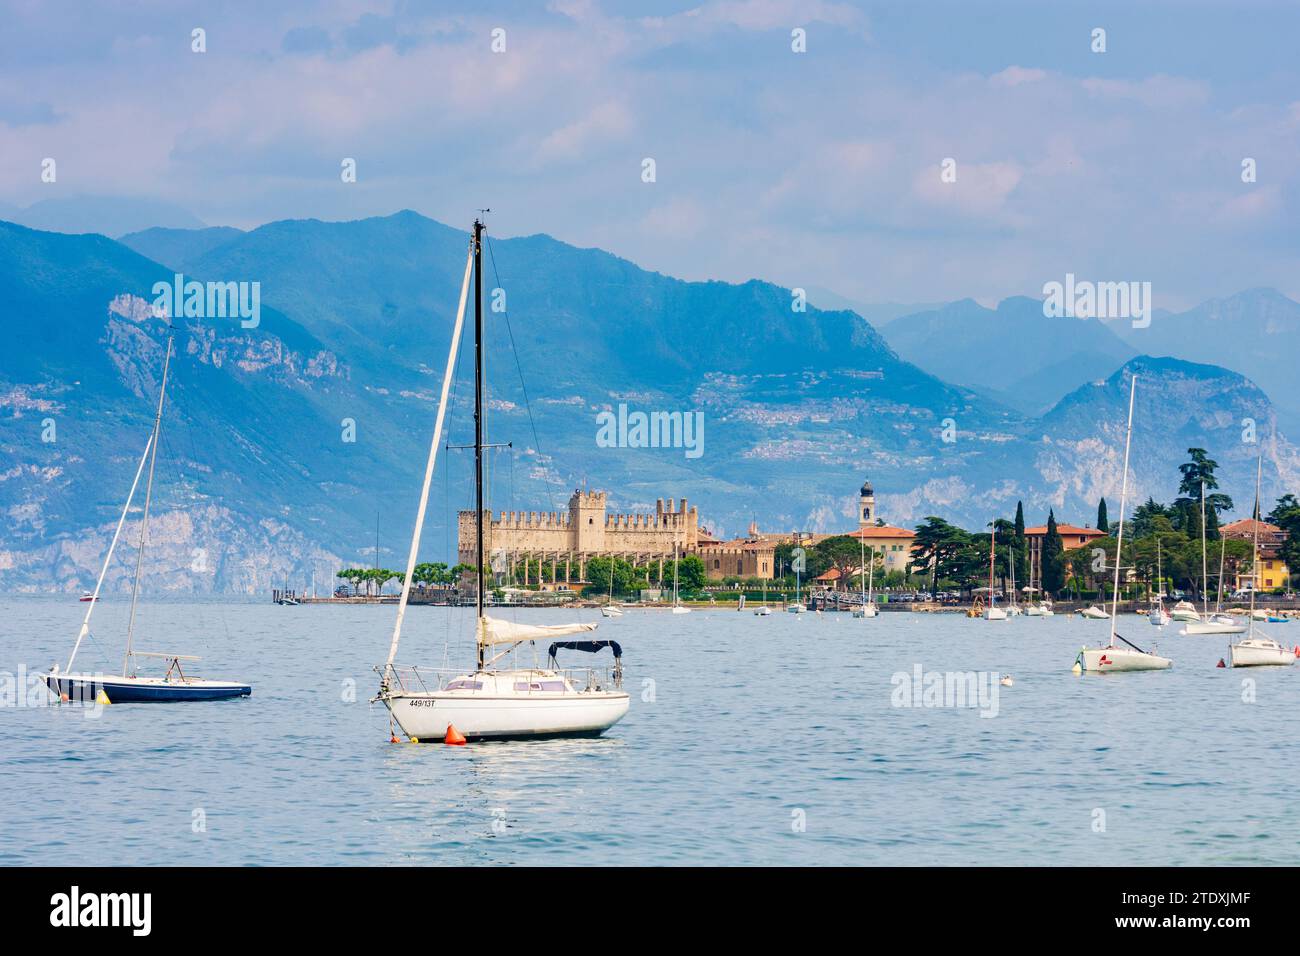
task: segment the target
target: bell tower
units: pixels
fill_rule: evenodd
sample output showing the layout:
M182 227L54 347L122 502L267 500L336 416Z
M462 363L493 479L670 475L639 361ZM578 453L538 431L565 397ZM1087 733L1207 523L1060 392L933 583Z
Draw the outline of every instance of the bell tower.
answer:
M872 486L869 480L865 480L860 490L859 513L859 529L873 525L876 519L875 498Z

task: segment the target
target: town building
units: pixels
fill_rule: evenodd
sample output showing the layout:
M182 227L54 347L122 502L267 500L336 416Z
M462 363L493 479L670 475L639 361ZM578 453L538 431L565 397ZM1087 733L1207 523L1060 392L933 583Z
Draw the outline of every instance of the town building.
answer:
M747 536L725 541L716 540L701 532L698 547L698 553L704 564L709 580L720 580L730 577L769 579L773 577L776 545L759 534L756 524L751 523Z
M1258 525L1259 553L1259 574L1258 589L1264 591L1289 587L1289 569L1281 557L1281 549L1288 539L1288 533L1277 525L1248 518L1231 522L1220 527L1220 533L1224 539L1254 542L1257 523ZM1249 567L1243 567L1237 570L1237 588L1252 586L1254 575Z
M574 490L565 512L501 512L495 519L486 509L482 515L484 551L492 573L507 574L520 584L537 584L527 580L530 564L537 562L550 567L552 581L584 582L586 562L595 556L619 558L647 571L651 581L662 581L666 564L670 579L673 555L696 553L700 534L698 512L684 497L676 507L672 499L657 501L655 514L607 514L606 492ZM458 553L461 564L476 564L475 511L469 510L458 514Z

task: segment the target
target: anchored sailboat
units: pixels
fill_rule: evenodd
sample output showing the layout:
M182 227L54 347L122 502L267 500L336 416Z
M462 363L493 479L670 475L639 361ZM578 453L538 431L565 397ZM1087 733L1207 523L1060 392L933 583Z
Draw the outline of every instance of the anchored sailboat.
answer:
M1163 607L1163 584L1161 554L1161 542L1157 535L1157 580L1156 593L1150 606L1148 616L1149 623L1154 626L1167 626L1171 620L1169 613Z
M152 496L156 458L173 346L173 336L169 332L154 424L138 466L128 496L105 558L93 593L87 598L88 608L67 664L62 673L57 665L47 673L39 675L48 688L62 699L95 700L102 694L110 703L173 702L224 699L251 695L251 686L241 682L202 679L184 672L198 657L168 653L138 651L134 649L135 622ZM98 601L102 585L147 461L149 467L141 520L126 639L126 646L121 675L112 676L72 671L84 638L89 635L91 618ZM167 666L163 676L140 676L136 669L137 658L163 661Z
M1203 572L1202 577L1202 597L1203 613L1197 618L1186 621L1186 626L1179 631L1182 636L1196 635L1237 634L1246 632L1246 627L1227 615L1219 613L1217 603L1215 613L1211 614L1208 609L1208 563L1206 537L1205 483L1201 481L1201 543Z
M1116 625L1120 588L1120 572L1124 525L1127 500L1127 481L1137 375L1133 375L1131 383L1122 483L1121 502L1116 548L1109 643L1103 648L1083 647L1076 659L1076 668L1092 673L1165 669L1171 666L1172 660L1143 650L1117 634ZM1116 645L1121 640L1125 646Z
M485 584L483 543L484 357L482 297L482 222L475 220L433 435L388 658L381 670L378 698L412 741L446 739L452 726L467 740L599 735L623 717L629 708L629 695L622 690L622 649L615 641L556 641L561 637L596 630L596 622L545 626L529 625L488 617L484 610ZM471 273L474 277L475 377L475 490L478 531L476 538L476 626L477 664L472 672L459 673L395 664L406 609L463 326ZM561 648L594 653L608 647L614 655L614 668L608 675L587 668L583 677L559 669L555 654ZM525 642L549 640L549 668L497 669L494 664Z
M855 608L852 612L853 618L875 618L879 613L873 598L874 566L876 555L875 549L873 545L870 564L866 564L864 539L860 538L860 545L861 561L866 566L867 574L864 578L860 573L860 584L863 588L861 596L861 604L859 608Z
M996 524L991 528L990 547L989 584L988 591L989 601L983 615L984 620L1007 620L1008 616L1006 611L995 606L994 573L994 565L996 546Z
M1250 599L1249 632L1246 638L1235 644L1229 644L1232 667L1257 666L1287 666L1294 664L1296 653L1263 634L1255 635L1255 601L1260 579L1259 567L1260 490L1262 470L1262 455L1257 461L1257 477L1254 516L1254 528L1252 558L1252 585Z

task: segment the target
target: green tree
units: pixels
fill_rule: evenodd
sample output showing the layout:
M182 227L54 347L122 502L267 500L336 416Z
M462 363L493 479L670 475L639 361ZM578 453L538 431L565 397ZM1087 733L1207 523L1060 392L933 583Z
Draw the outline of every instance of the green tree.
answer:
M962 550L970 546L970 534L937 516L928 516L923 524L916 526L912 554L908 567L929 572L932 591L937 590L939 579L953 577L953 572L957 571L966 563L958 558Z
M705 566L701 558L697 555L691 554L680 559L678 563L678 580L679 590L686 591L695 591L703 588L707 578Z
M1205 536L1210 540L1217 540L1220 514L1233 509L1233 501L1228 495L1216 492L1218 484L1215 472L1219 464L1208 457L1207 450L1200 448L1188 448L1190 461L1179 466L1181 477L1179 488L1179 498L1173 503L1179 518L1175 525L1191 538L1198 538L1201 532L1200 513L1202 491L1205 495Z
M1022 502L1018 501L1014 523L1014 542L1016 557L1016 578L1019 586L1029 585L1029 555L1028 542L1025 533L1025 522Z
M1103 496L1099 501L1096 526L1098 530L1108 534L1110 530L1109 526L1106 501Z
M1065 577L1064 547L1057 525L1053 510L1049 510L1046 532L1042 546L1042 578L1041 585L1044 591L1054 595L1064 587Z
M1300 504L1293 495L1287 494L1278 500L1277 504L1269 515L1269 521L1282 529L1288 535L1279 550L1279 556L1293 575L1296 568L1300 568Z
M815 556L817 566L836 570L839 576L836 582L837 587L844 588L850 586L853 576L862 562L861 546L858 540L848 535L837 535L825 539L817 544L809 554L810 565L814 563L811 559Z

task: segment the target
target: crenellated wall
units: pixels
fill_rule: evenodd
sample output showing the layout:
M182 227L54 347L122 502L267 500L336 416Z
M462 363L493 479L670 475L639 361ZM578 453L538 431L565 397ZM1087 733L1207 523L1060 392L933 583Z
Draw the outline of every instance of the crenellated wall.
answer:
M590 556L613 553L671 557L675 549L684 554L696 551L699 538L699 512L683 498L678 506L672 499L657 501L655 514L606 514L607 496L605 492L575 490L568 503L568 512L500 512L496 518L485 512L484 529L484 550L487 555L497 552L516 555L545 553ZM461 511L458 516L458 549L460 562L473 564L475 556L475 515L473 511Z

